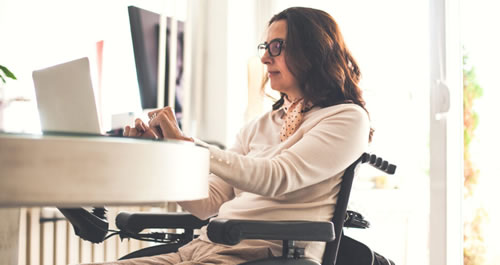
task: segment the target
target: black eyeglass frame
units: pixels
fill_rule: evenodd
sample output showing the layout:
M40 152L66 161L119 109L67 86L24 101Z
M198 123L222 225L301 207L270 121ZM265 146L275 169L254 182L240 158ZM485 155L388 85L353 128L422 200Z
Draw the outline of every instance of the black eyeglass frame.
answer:
M274 39L269 42L270 43L265 42L257 46L258 53L260 57L263 57L265 53L265 51L266 49L271 57L275 57L280 55L284 47L285 40L281 39ZM275 54L272 53L270 46L278 41L279 45L279 49L277 53ZM264 50L264 54L263 52L261 56L261 50Z

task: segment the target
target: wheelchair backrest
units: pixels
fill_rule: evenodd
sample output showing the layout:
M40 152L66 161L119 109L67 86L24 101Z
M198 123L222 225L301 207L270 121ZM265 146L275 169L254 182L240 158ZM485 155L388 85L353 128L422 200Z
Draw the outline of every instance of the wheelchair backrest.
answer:
M360 164L367 162L374 167L389 174L394 174L395 172L396 166L391 164L379 157L366 153L364 153L346 169L342 177L342 181L340 190L335 208L334 214L332 221L334 225L335 235L335 241L327 242L323 258L322 265L335 265L339 248L340 242L342 239L342 233L346 216L347 207L354 178L357 169Z

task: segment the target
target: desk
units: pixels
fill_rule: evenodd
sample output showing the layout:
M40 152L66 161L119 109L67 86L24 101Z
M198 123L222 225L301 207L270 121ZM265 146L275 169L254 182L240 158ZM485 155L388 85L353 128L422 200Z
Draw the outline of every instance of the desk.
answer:
M18 234L19 207L38 206L53 206L57 207L80 206L155 204L167 201L192 200L208 197L209 153L207 149L188 142L172 141L157 141L141 139L102 137L96 136L32 135L23 135L0 133L0 217L0 264L15 264L17 256L17 239L14 235Z

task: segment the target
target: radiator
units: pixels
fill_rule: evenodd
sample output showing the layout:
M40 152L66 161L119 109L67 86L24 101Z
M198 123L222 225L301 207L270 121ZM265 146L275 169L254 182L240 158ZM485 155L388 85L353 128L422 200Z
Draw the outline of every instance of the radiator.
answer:
M70 223L65 220L63 215L55 208L42 207L44 208L21 208L19 248L19 255L18 259L20 265L60 265L96 262L113 261L131 252L151 245L153 243L141 241L124 239L122 242L118 236L114 236L99 244L93 244L80 238L74 234L74 230ZM110 229L116 229L114 222L117 213L121 211L137 212L142 211L158 211L160 208L144 207L119 207L111 208L107 207L108 210L107 215ZM168 208L173 209L170 203ZM166 210L164 207L159 210Z

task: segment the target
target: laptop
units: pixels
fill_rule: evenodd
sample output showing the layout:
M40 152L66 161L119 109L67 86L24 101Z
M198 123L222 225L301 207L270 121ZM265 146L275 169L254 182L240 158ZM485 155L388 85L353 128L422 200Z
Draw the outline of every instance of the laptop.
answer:
M98 112L91 79L89 58L85 57L43 69L33 71L32 75L34 83L40 119L41 128L44 134L57 133L105 135L101 129Z

